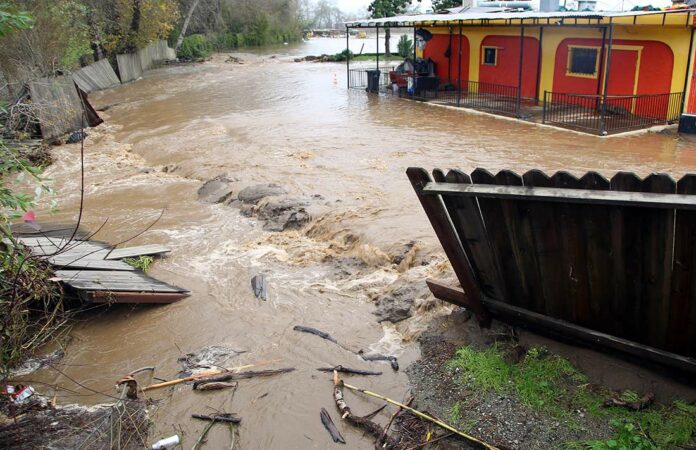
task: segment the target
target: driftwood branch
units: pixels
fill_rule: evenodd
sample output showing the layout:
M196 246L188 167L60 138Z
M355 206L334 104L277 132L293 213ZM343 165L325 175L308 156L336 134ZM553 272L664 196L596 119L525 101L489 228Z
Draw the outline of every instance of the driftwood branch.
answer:
M333 441L336 443L339 442L345 444L346 442L343 436L342 436L332 420L328 412L325 408L321 408L320 415L321 421L324 426L331 436Z
M339 379L338 372L334 371L334 400L343 420L344 420L354 427L360 428L373 435L376 439L380 439L382 435L382 427L374 422L368 419L354 415L344 399L343 390L344 385L343 381ZM384 439L384 443L383 448L392 449L396 447L397 443L391 436L386 436Z
M233 423L237 424L241 422L242 418L232 413L224 413L222 414L208 415L196 414L192 414L191 417L196 419L215 422L220 422Z
M376 444L376 448L380 447L385 437L387 436L393 422L396 418L403 410L400 406L397 411L392 415L388 423L385 427L382 433L382 436L377 440ZM411 396L406 403L406 406L410 406L415 398L414 396Z
M237 382L206 382L204 381L199 383L195 383L193 389L198 391L219 390L230 388L237 388L238 384Z
M336 371L340 373L360 375L371 376L375 376L382 375L382 372L369 371L357 369L348 368L341 365L338 365L334 367L326 367L316 369L319 371L325 372L329 372L334 373L332 372Z
M282 369L277 369L253 371L235 372L230 372L219 375L206 378L201 378L194 382L193 388L196 389L198 385L213 382L220 382L233 381L258 377L264 377L291 372L295 370L294 368L280 368Z
M611 398L606 400L603 404L603 406L608 407L623 407L635 411L639 411L645 409L653 403L655 399L655 394L650 392L645 394L642 398L637 401L632 402L623 400L619 398Z

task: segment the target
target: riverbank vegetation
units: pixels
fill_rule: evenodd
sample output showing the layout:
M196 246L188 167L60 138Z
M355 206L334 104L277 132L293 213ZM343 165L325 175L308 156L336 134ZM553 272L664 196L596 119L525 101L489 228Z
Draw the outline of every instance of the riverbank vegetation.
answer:
M566 360L540 347L533 347L520 356L519 348L495 344L483 350L477 350L469 346L459 348L448 364L448 368L455 374L455 383L482 393L514 396L525 408L551 418L563 427L576 430L581 427L579 418L587 419L610 429L611 436L605 439L594 439L558 443L558 448L569 450L596 449L634 449L652 450L674 448L690 448L696 444L696 406L680 401L669 402L665 404L653 404L651 397L631 391L613 392L604 387L589 383L587 377ZM467 415L468 402L458 398L451 407L450 418L465 428L473 429L479 426L478 418ZM608 406L608 398L613 406Z

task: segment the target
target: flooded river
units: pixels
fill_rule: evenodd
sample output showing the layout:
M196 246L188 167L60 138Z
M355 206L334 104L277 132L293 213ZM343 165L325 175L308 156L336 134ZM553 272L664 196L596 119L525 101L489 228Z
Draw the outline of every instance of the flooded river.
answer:
M89 96L96 108L104 108L105 124L87 133L84 225L93 231L107 221L96 238L115 243L137 234L164 212L152 229L128 244L159 243L172 247L171 255L152 265L152 275L193 291L188 299L168 306L116 307L83 315L74 328L59 374L49 368L31 376L34 381L61 385L76 392L58 391L57 402L99 403L111 400L90 390L114 394L114 381L138 367L155 365L157 377L172 379L179 370L177 357L208 345L227 345L246 352L233 359L232 366L278 359L266 367L296 367L296 372L272 378L242 381L233 399L225 391L199 393L184 385L151 393L160 401L155 410L153 440L183 432L184 446L190 448L205 424L191 421L191 413L236 412L242 416L241 439L243 449L329 448L332 444L318 417L321 406L329 410L352 448L372 448L372 441L342 424L333 407L331 377L314 369L335 364L384 371L384 376L361 378L353 383L401 400L409 390L405 372L393 372L386 363L369 363L327 341L291 330L297 323L325 330L352 348L399 355L402 369L419 356L413 338L442 307L425 300L418 316L394 326L376 323L373 301L401 280L416 283L446 270L442 254L404 173L408 166L459 168L568 170L572 172L632 170L644 175L656 171L679 175L696 169L696 141L666 133L602 139L471 113L346 90L344 64L293 63L294 56L341 52L345 39L317 39L304 44L253 54L238 54L245 64L225 63L225 55L203 64L166 67L148 72L143 80ZM313 199L314 221L301 231L267 232L256 219L242 216L237 208L199 203L196 192L203 182L223 173L234 180L235 189L269 181L283 186L294 196ZM60 211L40 213L41 220L74 220L79 202L79 144L55 148L56 163L49 169ZM260 272L267 276L270 298L264 303L253 296L249 279ZM393 259L411 241L419 242L417 258L398 265ZM211 448L223 448L229 442L226 428L211 432ZM360 415L381 405L351 397L349 402ZM89 388L76 386L71 377Z

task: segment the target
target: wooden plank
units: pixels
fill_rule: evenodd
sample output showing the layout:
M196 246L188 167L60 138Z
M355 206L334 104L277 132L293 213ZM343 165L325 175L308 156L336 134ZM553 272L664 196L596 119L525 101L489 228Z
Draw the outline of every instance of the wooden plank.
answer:
M592 323L592 328L612 334L616 332L613 325L621 311L612 311L612 298L614 294L612 282L613 255L611 249L611 234L607 229L611 222L610 213L612 207L604 205L576 205L582 218L582 223L586 249L586 270L588 281L590 319ZM579 188L609 191L611 182L597 172L589 172L579 179Z
M101 259L97 260L85 258L73 258L53 257L48 259L49 263L57 267L63 268L78 269L103 270L128 271L135 271L136 269L132 266L122 261L109 261Z
M592 322L590 310L590 297L587 266L587 251L583 223L583 210L576 205L570 204L562 204L553 206L562 243L561 259L557 262L561 267L563 276L562 280L565 286L563 298L555 300L564 302L563 315L560 319L587 326ZM558 171L551 178L552 183L559 188L572 190L580 188L580 181L570 173L563 171Z
M514 257L516 250L515 241L510 239L515 236L508 228L509 222L506 218L507 209L513 206L511 202L494 198L477 198L491 249L500 271L506 297L502 300L514 304L528 304L529 295L520 267L520 261ZM481 167L472 172L471 178L474 183L495 185L497 181L494 175Z
M687 356L696 357L696 212L688 211L677 211L675 226L674 262L673 266L669 322L667 346L670 350ZM681 194L696 194L696 175L692 174L683 177L677 184L677 192Z
M531 242L533 243L538 265L539 275L542 281L542 295L533 298L531 309L536 312L543 313L556 318L562 317L564 313L564 302L558 300L566 297L563 291L566 287L562 267L558 263L562 256L562 242L554 210L555 205L543 202L528 202L530 227L532 235ZM535 187L552 187L552 181L550 177L540 170L530 170L523 175L524 186Z
M543 281L540 274L533 239L533 235L530 217L530 205L535 202L519 201L506 201L501 202L507 229L513 252L509 257L514 258L523 282L523 290L525 294L518 306L533 309L544 303ZM495 178L498 185L523 186L523 178L513 171L503 170L498 173Z
M26 223L16 223L11 225L11 230L15 236L31 236L54 237L59 237L70 238L74 232L75 236L74 239L81 240L87 238L88 232L81 227L75 232L75 227L76 223L39 223L40 230L38 230Z
M619 320L615 320L612 334L634 340L639 339L644 332L640 318L644 300L644 293L642 287L643 270L642 257L643 236L641 231L642 213L640 208L618 207L612 209L610 215L610 229L613 260L612 268L614 291L612 299L612 311ZM642 187L642 180L632 172L618 172L610 179L610 187L612 191L640 191Z
M162 245L151 244L153 245L146 245L113 249L105 259L109 260L127 258L142 256L162 254L163 253L167 253L171 251L171 249Z
M445 183L428 183L423 190L424 194L441 195L455 195L472 196L480 198L515 199L534 201L546 201L553 202L619 205L648 208L681 209L696 210L696 195L668 194L641 192L623 192L576 189L537 188L518 186L490 186L479 184L468 185Z
M538 332L558 338L566 340L576 341L617 351L637 358L641 361L648 360L669 367L678 369L696 375L696 360L685 356L665 351L608 334L536 313L502 302L483 297L481 300L485 307L496 317L509 321L517 322ZM449 286L434 280L428 280L428 285L436 298L461 306L466 306L470 301L464 291L457 287Z
M667 343L667 334L669 318L669 305L673 256L675 216L675 210L649 210L642 223L643 227L643 234L646 244L643 248L644 273L643 274L644 290L647 301L646 308L642 311L644 328L647 332L647 338L641 342L664 349ZM665 193L676 193L676 183L668 174L651 174L643 180L642 187L644 192Z
M165 293L119 292L89 292L84 296L87 301L94 303L110 303L147 304L160 304L173 303L189 296L189 294L184 292L178 293Z
M476 199L457 196L443 196L443 200L464 248L469 258L470 263L477 277L482 290L487 295L493 298L501 300L505 299L504 286L497 263L494 258ZM469 175L458 170L450 170L446 176L439 170L435 170L432 177L438 182L443 182L471 184Z
M488 314L480 302L481 293L479 284L471 267L468 262L466 255L442 200L438 196L423 195L422 190L425 185L432 181L427 171L421 168L412 167L407 169L407 174L417 196L448 258L461 285L466 291L473 304L471 309L478 317L480 321L484 323L488 321Z
M76 289L82 290L95 291L152 292L186 292L186 290L177 287L160 281L139 272L133 272L99 271L93 270L85 271L63 270L56 270L56 276L62 279L64 283Z

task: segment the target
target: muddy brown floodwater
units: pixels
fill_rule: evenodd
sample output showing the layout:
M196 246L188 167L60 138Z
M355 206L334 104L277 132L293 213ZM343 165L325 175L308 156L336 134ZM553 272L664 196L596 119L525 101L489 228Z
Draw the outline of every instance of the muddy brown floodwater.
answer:
M341 40L320 40L270 53L238 54L245 64L227 64L221 55L204 64L166 67L148 72L142 80L91 95L94 106L104 109L105 124L87 132L84 225L93 230L109 219L97 237L114 243L138 233L165 210L163 218L148 232L130 243L163 243L173 248L170 255L152 266L153 275L191 290L190 298L170 306L115 307L80 317L59 374L49 368L31 376L37 382L56 383L77 393L59 391L58 402L98 403L110 400L73 384L71 378L96 391L112 394L115 380L134 369L155 364L158 377L173 378L178 370L177 357L205 346L225 344L247 352L234 359L234 365L279 359L273 366L297 367L294 373L261 380L243 381L233 399L226 392L198 393L185 386L154 392L151 397L161 400L154 415L153 441L183 430L185 447L190 447L205 424L192 422L190 413L237 412L242 416L241 442L244 449L326 448L333 446L319 419L320 407L328 408L352 448L372 448L372 441L342 424L332 404L330 375L314 371L316 367L338 364L383 370L385 375L357 380L360 385L400 400L409 388L404 371L394 372L383 362L368 363L326 341L291 330L298 323L327 331L354 348L399 355L402 369L419 356L412 338L445 308L425 300L418 315L395 326L376 323L372 300L400 281L420 282L449 269L404 173L408 166L451 168L530 169L613 172L619 170L680 174L696 170L696 141L667 133L603 139L545 128L345 89L345 66L338 64L293 63L293 56L341 51ZM282 185L294 196L313 197L317 212L313 222L300 231L265 232L257 221L228 206L203 204L196 199L201 182L223 173L235 180L235 190L264 181ZM40 213L42 220L75 220L79 201L79 145L67 145L54 149L56 163L47 172L53 179L60 211ZM420 241L419 258L398 266L389 260L409 241ZM265 303L254 298L249 280L259 272L268 278L269 298ZM209 437L213 448L227 446L227 430L221 427ZM351 399L358 414L375 409L379 403ZM162 172L162 166L176 165L174 172Z

